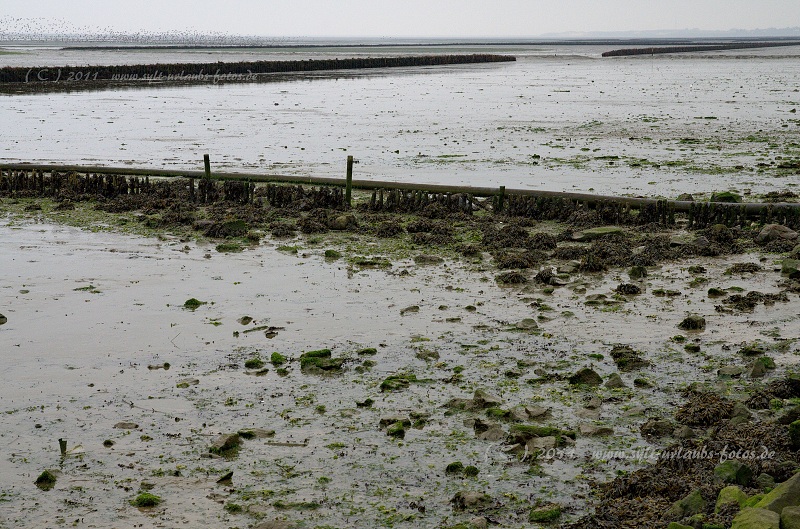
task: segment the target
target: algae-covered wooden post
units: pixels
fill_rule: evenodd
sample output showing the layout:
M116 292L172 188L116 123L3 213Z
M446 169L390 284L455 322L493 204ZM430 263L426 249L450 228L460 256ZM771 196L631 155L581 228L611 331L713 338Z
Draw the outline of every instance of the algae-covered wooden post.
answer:
M352 179L353 175L353 168L354 160L352 155L347 156L346 182L346 191L345 198L347 206L351 208Z
M62 457L66 455L67 442L66 439L64 439L60 438L58 441L61 454Z
M204 154L204 161L205 177L206 179L210 179L211 175L210 164L210 158L208 154Z
M505 186L500 186L499 189L497 213L502 212L503 208L504 208L505 192Z

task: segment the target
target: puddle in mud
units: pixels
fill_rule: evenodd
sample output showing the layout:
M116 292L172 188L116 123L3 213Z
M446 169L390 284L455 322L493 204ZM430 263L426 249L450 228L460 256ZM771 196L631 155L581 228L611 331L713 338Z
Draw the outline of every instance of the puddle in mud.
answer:
M388 270L351 270L345 262L326 262L320 251L292 256L265 245L239 254L222 255L198 244L88 232L43 223L0 227L0 308L9 321L0 327L5 370L0 419L0 513L13 525L55 526L68 524L168 526L205 523L244 525L282 517L308 526L414 527L455 524L473 517L449 503L460 490L483 491L493 499L484 512L504 526L525 525L532 503L561 503L567 521L585 513L591 485L642 462L605 460L596 450L630 450L650 446L638 433L646 417L668 416L679 399L676 390L695 380L714 382L719 366L744 364L738 344L760 340L768 344L800 337L796 294L771 306L758 305L752 313L719 313L706 294L710 286L776 293L780 279L769 255L762 263L756 254L689 260L650 269L641 293L620 304L586 306L587 296L600 293L612 299L616 285L630 281L625 271L613 270L604 275L573 275L570 283L548 296L535 287L498 287L492 273L458 261L425 267L398 261ZM584 425L613 428L612 436L563 438L561 447L538 458L511 452L502 441L476 439L476 419L500 425L506 433L515 423L502 416L519 405L540 406L550 410L543 418L522 422L574 431ZM589 365L604 378L617 371L609 351L617 343L630 344L651 365L620 374L627 388L574 388L562 379ZM208 458L209 448L218 436L251 428L275 431L273 436L243 439L236 458ZM300 366L302 352L325 349L344 361L341 374L319 375ZM470 399L478 388L502 398L496 410L457 411L444 406L453 399ZM685 333L676 326L689 312L706 316L707 326L703 333ZM140 510L128 504L143 488L165 500L158 507ZM395 374L413 374L417 379L398 391L381 391L381 382ZM780 372L796 364L797 343L792 342L774 357ZM44 469L60 470L54 489L43 493L33 483ZM409 421L402 436L390 437L380 422L389 418ZM761 272L723 275L734 262L757 262ZM478 468L477 477L444 472L454 461ZM516 331L513 325L527 318L538 320L538 331ZM718 382L725 391L741 392L743 380ZM270 364L273 351L288 357L285 365ZM192 297L204 303L191 312L182 306ZM249 369L243 364L258 355L265 366ZM704 265L701 282L687 269L692 265ZM66 438L68 455L61 459L58 440ZM653 387L635 387L634 379L646 380ZM699 351L686 352L685 344L699 344ZM231 482L216 481L232 470ZM681 293L659 297L660 290Z

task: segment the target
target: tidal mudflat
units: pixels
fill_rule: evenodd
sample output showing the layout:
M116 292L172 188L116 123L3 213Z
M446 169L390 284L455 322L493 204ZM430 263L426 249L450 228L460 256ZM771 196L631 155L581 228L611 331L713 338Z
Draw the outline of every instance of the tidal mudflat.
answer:
M94 64L264 60L374 56L382 54L495 53L515 55L516 63L384 71L354 71L274 78L274 82L157 89L157 84L109 91L3 95L5 123L0 161L195 169L201 168L203 154L210 153L215 169L259 173L342 177L347 154L358 158L357 178L484 186L675 197L684 192L703 193L728 189L759 194L795 185L800 155L798 136L800 132L797 47L626 58L601 58L604 47L585 46L427 47L390 49L209 50L81 51L33 50L0 57L0 64L41 68L73 63Z
M619 527L662 527L663 517L682 520L688 512L669 510L685 496L701 495L706 521L728 523L736 511L714 515L713 502L725 483L708 478L721 457L672 470L656 463L655 451L678 445L699 447L728 437L764 445L775 453L767 462L740 459L756 473L740 486L751 499L791 475L794 454L785 420L798 403L790 378L798 364L798 285L783 261L798 251L789 239L759 240L760 226L692 231L648 226L593 230L576 216L572 223L539 222L503 216L448 214L434 208L422 215L373 214L357 207L352 213L283 211L217 204L193 212L194 223L171 223L182 208L123 208L78 200L67 207L47 199L3 198L0 337L5 369L0 420L0 508L5 526L167 527L205 523L233 527L434 527L529 527L554 522L594 528L602 519ZM663 486L635 476L642 467L650 476L660 468L676 478ZM236 216L249 226L225 238L220 228ZM620 518L613 505L624 505L637 515Z

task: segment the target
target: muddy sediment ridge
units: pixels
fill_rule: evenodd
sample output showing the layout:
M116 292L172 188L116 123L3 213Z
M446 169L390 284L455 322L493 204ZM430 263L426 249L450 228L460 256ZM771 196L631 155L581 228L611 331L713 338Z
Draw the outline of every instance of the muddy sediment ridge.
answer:
M148 180L104 180L65 176L63 184L1 191L0 345L6 360L0 427L0 526L196 526L209 523L241 527L663 527L672 522L728 527L741 506L715 508L721 490L735 484L751 504L800 467L794 431L800 387L795 376L800 332L797 234L789 227L729 216L691 226L688 217L657 209L638 212L604 205L590 209L574 203L505 204L456 195L357 192L349 209L339 188ZM732 478L717 467L726 460L738 463Z

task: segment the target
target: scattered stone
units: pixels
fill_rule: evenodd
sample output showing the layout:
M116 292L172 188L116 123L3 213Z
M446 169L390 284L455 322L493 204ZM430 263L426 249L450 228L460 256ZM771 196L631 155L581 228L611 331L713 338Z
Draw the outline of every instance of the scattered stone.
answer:
M472 400L474 409L482 409L499 407L503 403L502 399L482 389L475 390L475 392Z
M706 508L706 502L703 498L699 490L696 490L675 503L667 510L663 516L664 520L673 521L679 520L704 512Z
M757 360L751 364L748 370L748 378L761 378L765 376L767 372L767 369L764 363Z
M515 329L525 331L534 331L539 329L538 324L534 319L530 318L526 318L514 325Z
M57 477L55 473L48 470L44 470L37 478L34 483L38 488L44 491L48 491L53 489L57 481Z
M475 510L489 505L491 501L491 497L484 493L469 491L460 491L449 501L452 503L455 510Z
M656 437L663 437L671 435L675 431L675 426L671 421L663 419L650 419L640 427L640 431L643 436Z
M600 410L596 409L581 408L575 412L575 416L579 418L593 420L598 420L601 414Z
M568 382L573 385L579 385L598 386L602 384L602 377L590 368L583 368L576 373L568 378Z
M221 434L208 449L210 453L224 456L236 450L241 444L241 438L239 434Z
M352 214L347 214L345 215L340 215L333 219L328 223L328 227L332 230L341 231L358 228L358 223L356 217Z
M766 490L767 489L771 490L775 488L775 482L774 478L770 475L766 473L762 473L757 477L755 478L754 482L757 487L762 490Z
M131 430L138 429L139 425L135 423L131 422L119 422L114 425L114 428L119 429Z
M645 266L632 266L629 271L628 274L631 280L638 280L644 278L648 276L648 272Z
M528 283L528 278L519 272L515 271L508 271L497 275L495 279L497 283L504 284L519 284Z
M792 241L798 239L798 233L791 229L785 226L777 224L769 224L764 226L756 237L756 242L761 243L766 243L778 239L782 239Z
M500 425L495 423L483 423L484 426L489 425L487 430L477 433L476 431L476 437L481 440L492 442L496 442L502 440L506 437L506 433ZM480 421L476 420L476 424Z
M744 368L737 366L726 366L719 369L717 373L720 378L736 378L741 376L744 372Z
M547 436L545 437L535 437L528 440L525 445L527 451L530 455L539 451L546 451L557 447L559 443L558 437L552 436Z
M731 529L780 529L780 515L770 510L759 508L746 507L735 516L732 522Z
M641 358L639 353L629 346L627 345L615 345L610 352L611 356L618 368L622 371L630 371L647 366L650 364Z
M406 421L398 421L388 427L387 431L387 435L394 438L402 439L405 437L406 429ZM407 421L409 426L410 426L410 421Z
M637 295L641 294L641 288L636 285L628 283L624 283L619 285L615 288L615 292L625 295Z
M619 373L612 373L608 378L604 386L610 389L621 388L627 387Z
M780 525L781 529L800 529L800 506L788 506L781 511L780 518Z
M752 478L753 472L749 467L738 461L732 460L728 460L717 465L714 469L714 476L725 483L737 484L742 486L746 486Z
M773 490L764 496L755 506L758 509L765 509L779 514L785 507L800 505L800 473L792 475L792 477L776 486Z
M800 449L800 420L796 420L790 424L788 429L789 437L792 448L796 449Z
M475 529L488 529L488 522L487 518L481 516L477 516L479 517L472 518L469 523Z
M702 316L696 315L689 315L677 326L683 330L704 330L706 326L706 320Z
M609 436L614 434L613 428L594 425L592 424L580 424L578 431L582 436L589 437L602 437Z
M684 425L675 429L672 435L678 439L690 439L694 437L694 431L689 427Z
M721 508L727 505L734 504L738 508L742 507L747 499L747 496L738 486L732 485L724 488L719 493L715 506L715 513L719 512Z
M797 279L800 275L800 260L796 259L784 259L781 263L781 274L787 276L792 279Z
M221 477L215 482L218 484L228 484L232 482L232 478L234 473L233 471L229 471Z

